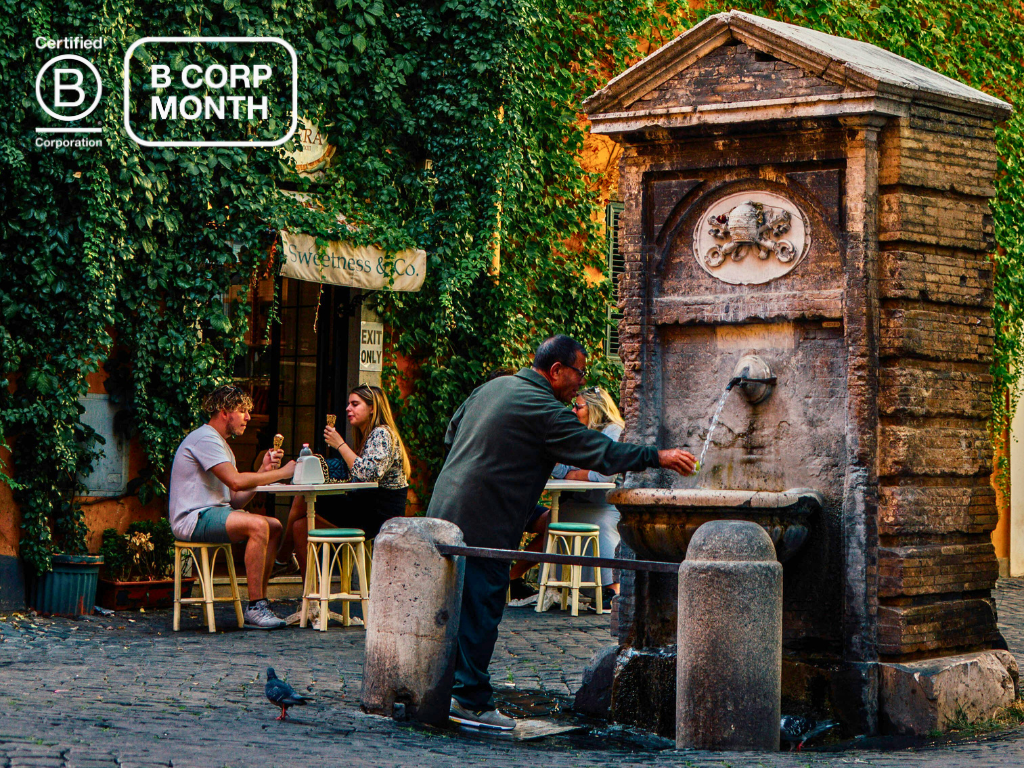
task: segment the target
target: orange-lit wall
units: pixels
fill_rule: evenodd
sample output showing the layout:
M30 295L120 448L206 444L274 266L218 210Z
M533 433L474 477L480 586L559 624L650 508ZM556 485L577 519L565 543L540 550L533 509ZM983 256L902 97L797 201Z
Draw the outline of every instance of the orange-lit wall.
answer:
M12 491L6 483L0 482L0 556L17 556L19 551L18 545L20 540L20 513L13 499ZM0 448L0 466L6 466L10 472L10 453Z

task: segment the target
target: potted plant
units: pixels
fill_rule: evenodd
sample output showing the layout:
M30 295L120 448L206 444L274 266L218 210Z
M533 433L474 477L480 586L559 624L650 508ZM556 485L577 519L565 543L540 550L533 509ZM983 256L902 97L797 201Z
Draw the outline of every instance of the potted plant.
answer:
M100 555L90 555L85 544L86 529L81 508L75 499L68 499L81 484L58 473L55 479L32 483L42 472L34 467L19 474L19 493L17 497L22 506L22 527L21 552L27 566L26 599L28 606L44 614L74 616L92 613L96 596L98 573L103 560Z
M130 524L125 534L120 534L114 527L104 530L100 552L104 559L104 575L99 581L97 604L116 611L143 608L166 608L173 603L174 536L166 518L155 522L138 522ZM182 596L190 593L195 578L182 578Z

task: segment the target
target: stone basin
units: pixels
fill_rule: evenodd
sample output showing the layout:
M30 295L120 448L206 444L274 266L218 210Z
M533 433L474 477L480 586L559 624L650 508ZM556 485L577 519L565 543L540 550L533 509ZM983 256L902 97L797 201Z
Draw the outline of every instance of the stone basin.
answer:
M772 539L779 562L784 563L800 550L810 534L810 518L822 508L823 498L819 492L809 489L794 489L781 492L732 490L632 488L615 490L608 494L608 500L621 511L619 530L622 537L640 559L674 562L682 562L691 537L702 524L711 520L747 520L761 525Z

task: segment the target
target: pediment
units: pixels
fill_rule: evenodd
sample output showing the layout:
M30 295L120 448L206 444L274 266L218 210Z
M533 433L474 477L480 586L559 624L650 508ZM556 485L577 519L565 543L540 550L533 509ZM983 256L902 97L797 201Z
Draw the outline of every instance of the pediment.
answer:
M751 47L731 37L687 67L642 95L620 111L628 112L666 109L679 106L697 107L718 104L734 104L746 102L759 102L840 94L849 89L844 83L837 83L809 73L800 67Z
M845 100L860 100L862 109L867 97L893 104L914 102L1000 120L1008 118L1013 108L1003 101L876 46L736 11L711 16L620 74L582 104L590 117L666 110L693 110L714 105L819 100L839 104Z

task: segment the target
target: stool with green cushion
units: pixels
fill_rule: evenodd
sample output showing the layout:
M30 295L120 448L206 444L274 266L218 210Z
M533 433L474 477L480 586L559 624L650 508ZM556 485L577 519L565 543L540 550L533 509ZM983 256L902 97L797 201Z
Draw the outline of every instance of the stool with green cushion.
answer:
M578 616L579 592L580 588L595 588L595 599L597 614L603 613L602 602L602 589L600 569L594 568L594 581L582 582L582 569L581 565L561 566L561 579L553 578L553 564L543 563L541 569L541 573L536 611L542 613L545 609L545 599L547 588L561 589L561 607L564 611L568 606L571 597L573 616ZM594 524L565 522L555 522L548 525L546 549L546 553L559 553L578 556L586 555L589 546L592 557L600 557L599 544L599 526Z
M324 528L308 531L306 571L300 620L300 627L306 627L311 600L319 607L319 630L326 631L331 615L328 604L332 601L343 601L342 615L337 616L345 627L357 621L350 616L349 603L355 599L361 602L364 627L368 612L368 595L369 571L364 530L355 528ZM340 592L331 592L331 583L336 564L340 571ZM354 563L358 584L358 593L352 593L352 571Z
M324 528L322 529L317 529L308 532L308 536L312 538L333 537L351 538L356 537L365 537L363 529L351 528Z
M577 533L584 533L599 532L599 526L593 524L564 522L550 523L548 530L552 532Z

